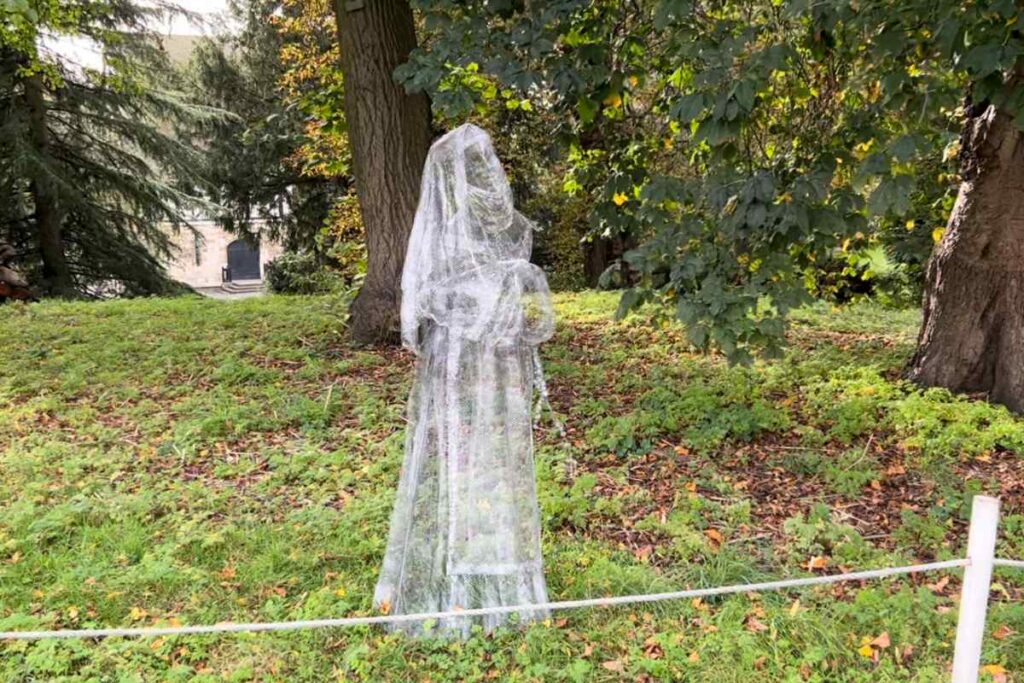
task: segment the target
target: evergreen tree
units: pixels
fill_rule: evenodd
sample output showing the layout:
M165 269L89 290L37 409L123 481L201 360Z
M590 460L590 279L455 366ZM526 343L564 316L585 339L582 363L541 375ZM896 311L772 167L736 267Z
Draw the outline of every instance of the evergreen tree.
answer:
M187 216L198 200L176 188L168 179L187 177L198 167L199 153L171 135L173 122L211 116L211 111L187 105L177 93L165 89L170 68L153 26L173 9L160 2L138 3L131 0L21 0L0 5L0 234L18 253L17 264L44 295L73 296L119 293L129 295L163 292L172 287L161 264L173 254L170 236L159 227L163 221L184 230ZM104 60L100 68L77 64L65 55L44 46L60 36L91 40Z
M203 191L220 207L215 216L227 230L244 236L255 232L251 221L263 220L263 235L281 240L292 249L314 249L317 235L339 197L345 195L350 180L341 168L336 174L307 173L300 158L300 150L307 141L307 115L298 107L290 106L281 85L288 67L282 59L282 51L300 38L326 49L334 38L328 27L311 35L292 36L277 26L300 10L279 0L242 0L230 4L230 11L241 25L241 32L200 41L184 74L185 89L195 101L230 112L231 116L182 127L178 135L205 150L202 162Z

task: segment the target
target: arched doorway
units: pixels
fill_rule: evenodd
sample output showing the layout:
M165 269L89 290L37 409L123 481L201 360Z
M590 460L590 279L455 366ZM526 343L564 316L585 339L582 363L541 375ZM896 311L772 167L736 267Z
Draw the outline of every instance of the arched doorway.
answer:
M243 280L261 280L260 255L259 245L253 245L240 238L230 243L227 248L227 256L230 279L234 281Z

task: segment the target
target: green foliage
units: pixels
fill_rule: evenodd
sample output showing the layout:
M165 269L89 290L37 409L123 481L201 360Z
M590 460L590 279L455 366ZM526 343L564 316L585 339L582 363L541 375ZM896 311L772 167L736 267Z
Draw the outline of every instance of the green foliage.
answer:
M284 294L318 294L330 292L346 286L344 279L336 272L326 267L315 254L308 252L287 252L266 265L265 275L269 288L274 292Z
M991 102L1014 116L1023 109L1024 93L1012 71L1022 52L1023 13L1014 3L902 2L809 2L803 0L707 3L664 1L635 3L560 1L540 3L420 2L430 40L397 73L408 89L430 91L436 109L449 117L485 106L489 92L508 92L509 101L528 102L551 121L550 129L562 143L567 193L583 193L590 203L590 235L631 235L642 244L624 257L638 283L624 294L622 313L654 301L666 305L652 311L682 320L695 347L721 349L732 361L749 362L756 349L777 356L790 312L820 290L819 268L844 254L884 247L908 278L892 282L897 297L913 296L934 228L944 223L956 183L955 154L949 154L962 120L960 101L966 88L973 102ZM843 265L863 272L861 263Z
M177 135L204 149L199 187L217 206L212 216L230 231L241 234L259 232L294 249L319 250L317 237L338 200L347 194L352 181L345 164L347 156L338 152L337 165L327 169L314 168L310 160L301 160L311 138L309 119L314 105L303 100L296 106L288 59L296 50L303 54L327 50L335 41L333 30L307 24L308 33L300 35L283 28L301 16L301 8L275 0L248 0L232 5L233 19L241 25L241 32L200 40L187 65L179 66L179 77L192 100L229 112L230 116L178 127ZM341 93L322 88L316 97L337 102Z

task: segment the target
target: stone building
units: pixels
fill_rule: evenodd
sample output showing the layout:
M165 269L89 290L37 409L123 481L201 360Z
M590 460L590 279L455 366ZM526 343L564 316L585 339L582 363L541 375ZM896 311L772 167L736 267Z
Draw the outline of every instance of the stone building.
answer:
M195 220L192 224L196 232L183 228L175 233L171 228L167 228L176 247L176 255L167 265L168 274L175 280L186 284L200 291L222 290L227 292L256 291L262 288L266 265L284 252L280 243L264 238L254 244L224 230L215 220Z

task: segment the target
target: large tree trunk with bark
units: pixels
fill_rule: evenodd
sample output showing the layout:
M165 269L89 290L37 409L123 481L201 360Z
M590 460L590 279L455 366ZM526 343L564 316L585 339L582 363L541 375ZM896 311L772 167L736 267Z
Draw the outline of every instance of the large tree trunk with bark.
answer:
M400 285L403 262L417 204L422 170L432 137L429 100L424 94L409 95L393 78L394 69L407 60L410 51L416 47L415 27L411 8L406 0L334 0L345 85L345 110L352 153L356 188L365 227L368 255L368 268L365 281L350 310L350 333L355 341L365 343L397 339L401 292Z
M62 216L57 193L53 181L40 170L34 174L30 184L30 192L33 199L40 257L42 262L42 277L41 288L45 294L56 296L71 296L75 293L73 279L67 262L62 234ZM49 154L49 132L47 128L47 111L41 75L35 74L24 80L24 97L29 116L29 137L37 153L44 158Z
M962 185L943 238L928 264L923 318L916 353L907 371L910 378L923 386L944 387L954 391L988 394L989 399L1019 412L1024 411L1024 137L1007 115L993 106L974 107L962 133L961 148Z

